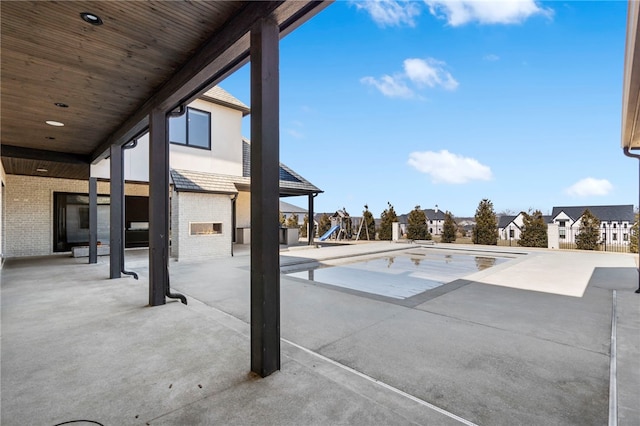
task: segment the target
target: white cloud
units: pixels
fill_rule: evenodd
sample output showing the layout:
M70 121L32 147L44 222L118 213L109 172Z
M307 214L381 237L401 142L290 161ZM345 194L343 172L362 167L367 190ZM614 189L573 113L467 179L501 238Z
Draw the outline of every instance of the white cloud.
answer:
M393 77L388 75L384 75L379 79L368 76L364 77L360 80L363 84L367 84L376 87L384 96L391 97L410 98L414 96L413 92L406 84L402 76Z
M483 59L486 61L491 61L489 62L497 61L501 58L497 55L493 54L487 54L489 55L485 55Z
M375 87L383 94L388 97L411 98L420 98L410 86L408 83L414 85L416 89L441 87L447 90L453 91L457 88L459 84L451 74L445 69L446 63L433 58L420 59L414 58L409 58L403 61L404 71L393 75L384 75L378 79L368 76L361 78L361 83L370 85Z
M414 83L420 87L428 86L432 88L439 85L447 90L455 90L459 84L452 76L449 72L444 69L445 62L430 58L424 59L409 58L404 61L404 68L406 76Z
M410 154L408 164L420 172L430 175L434 183L440 183L461 184L476 180L491 180L493 176L490 168L475 159L455 154L446 150L442 150L438 152L429 151L421 152L414 152Z
M523 22L530 17L536 15L543 15L549 17L553 16L553 10L540 6L536 0L494 0L490 1L478 0L425 0L431 14L441 19L445 19L450 26L459 26L475 21L481 24L517 24Z
M291 136L297 139L301 139L304 138L304 134L301 132L294 129L289 129L291 128L287 129L287 133Z
M566 189L566 193L571 196L577 197L600 196L609 194L613 190L613 186L607 179L597 179L589 177L580 180L568 188Z
M384 0L376 0L372 1L368 1L354 2L357 8L368 12L373 20L381 27L390 26L399 26L403 24L413 27L415 26L414 18L420 14L420 7L414 2L406 1Z

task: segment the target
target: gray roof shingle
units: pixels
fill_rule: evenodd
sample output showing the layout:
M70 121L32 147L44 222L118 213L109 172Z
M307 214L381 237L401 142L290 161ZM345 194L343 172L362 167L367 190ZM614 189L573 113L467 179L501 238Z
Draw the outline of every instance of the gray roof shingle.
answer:
M244 117L250 113L250 108L242 102L220 87L218 86L214 86L202 95L201 98L209 101L238 110L242 112Z
M182 170L170 169L170 175L176 191L216 193L223 194L236 194L238 191L235 185L236 182L233 176L224 175Z
M303 195L313 193L321 193L324 192L290 168L282 163L280 163L280 189L281 195ZM250 141L244 138L243 139L243 177L249 177L251 169L250 154Z
M575 221L581 216L586 209L589 209L591 213L601 221L628 221L630 224L635 222L633 209L633 205L606 205L602 206L575 206L553 207L551 218L555 218L562 211Z
M505 215L499 217L498 222L498 228L504 228L508 226L517 216Z

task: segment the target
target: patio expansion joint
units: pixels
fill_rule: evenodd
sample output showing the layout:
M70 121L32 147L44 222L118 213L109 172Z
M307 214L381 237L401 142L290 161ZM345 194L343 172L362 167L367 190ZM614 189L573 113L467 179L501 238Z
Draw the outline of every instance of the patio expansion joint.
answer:
M605 352L597 351L582 347L569 344L555 340L533 335L528 333L521 333L505 328L495 326L450 315L425 309L420 309L416 308L410 308L418 311L456 320L462 322L499 331L522 336L546 342L552 343L571 348L607 357L611 355Z
M401 313L396 313L383 318L382 318L364 327L357 330L352 331L352 332L337 339L327 343L315 349L316 352L320 354L322 350L332 345L350 338L357 334L374 327L384 322L397 317Z

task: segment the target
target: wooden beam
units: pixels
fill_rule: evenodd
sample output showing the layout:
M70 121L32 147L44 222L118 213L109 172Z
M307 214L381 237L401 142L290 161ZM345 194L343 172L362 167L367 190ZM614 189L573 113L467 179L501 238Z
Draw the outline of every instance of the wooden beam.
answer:
M248 40L246 36L255 22L263 16L267 16L284 2L278 1L250 2L233 18L207 41L169 80L130 117L105 141L92 153L91 158L94 162L106 157L109 146L113 144L124 144L146 130L149 125L148 116L153 109L168 111L181 103L187 102L192 96L206 85L211 85L220 80L233 70L239 68L248 57ZM243 43L238 43L244 38Z
M95 163L108 155L109 146L113 144L123 144L139 136L148 130L149 124L148 117L153 109L169 111L181 104L189 103L201 95L207 90L247 63L249 59L249 39L248 34L252 26L262 17L273 15L280 21L279 30L279 37L285 36L311 17L329 5L332 1L313 1L309 2L293 1L263 1L259 2L248 2L243 9L207 41L203 45L166 83L131 116L106 140L91 153L91 161Z
M0 149L1 157L16 158L56 162L72 164L90 164L90 160L89 156L77 154L72 154L53 151L34 149L20 147L3 144Z

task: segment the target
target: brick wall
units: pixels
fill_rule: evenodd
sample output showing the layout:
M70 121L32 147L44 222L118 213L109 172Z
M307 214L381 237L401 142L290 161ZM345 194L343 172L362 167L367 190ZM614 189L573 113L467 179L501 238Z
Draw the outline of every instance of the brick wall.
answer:
M226 257L231 254L232 235L231 202L229 195L195 193L187 192L174 192L172 199L172 256L177 257L180 261L187 260L199 260ZM189 228L191 222L222 223L222 233L210 235L190 235Z
M88 193L88 181L15 175L6 175L4 222L4 253L6 257L49 255L53 253L53 192ZM144 184L126 184L125 189L126 195L148 196L148 186ZM109 194L109 182L98 182L98 194Z

